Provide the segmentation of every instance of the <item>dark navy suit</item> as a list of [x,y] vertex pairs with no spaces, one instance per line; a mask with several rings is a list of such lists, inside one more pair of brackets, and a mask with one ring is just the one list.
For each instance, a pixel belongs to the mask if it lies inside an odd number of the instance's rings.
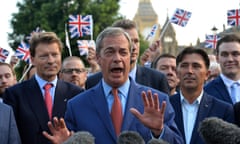
[[[206,93],[204,93],[199,106],[196,119],[193,130],[192,135],[190,142],[190,144],[205,144],[200,136],[198,132],[198,127],[201,121],[203,120],[207,117],[217,117],[222,119],[228,122],[233,123],[234,123],[234,115],[233,106],[230,104],[223,101],[217,99],[211,96]],[[175,117],[175,121],[184,138],[184,142],[185,141],[185,137],[183,120],[180,96],[180,94],[177,94],[170,97],[170,101],[175,111],[176,116]]]
[[[25,81],[7,89],[4,94],[4,102],[12,106],[15,116],[20,135],[23,144],[46,144],[51,143],[42,135],[42,131],[47,131],[49,132],[47,124],[49,120],[48,113],[45,104],[43,96],[35,77],[34,77],[29,80]],[[55,93],[53,109],[52,116],[64,117],[67,102],[69,99],[83,91],[82,89],[72,84],[59,80],[57,82]]]

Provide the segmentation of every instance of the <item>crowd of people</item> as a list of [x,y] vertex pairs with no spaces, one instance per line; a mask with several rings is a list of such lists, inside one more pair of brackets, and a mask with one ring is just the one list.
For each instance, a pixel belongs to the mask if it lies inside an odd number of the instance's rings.
[[96,40],[96,50],[89,48],[88,61],[91,67],[89,70],[78,56],[70,56],[62,59],[61,54],[63,47],[62,43],[54,32],[47,32],[35,33],[30,40],[31,65],[27,65],[24,69],[25,76],[23,81],[17,82],[16,75],[13,67],[16,62],[10,63],[0,63],[0,141],[4,144],[68,144],[73,143],[110,144],[139,143],[200,144],[207,143],[199,132],[199,125],[207,118],[216,117],[226,122],[240,126],[240,37],[235,34],[227,34],[218,41],[215,55],[209,55],[202,49],[187,47],[176,56],[166,53],[161,53],[161,44],[159,40],[151,44],[140,57],[140,40],[136,23],[127,19],[115,21],[112,26],[105,28],[98,36]]

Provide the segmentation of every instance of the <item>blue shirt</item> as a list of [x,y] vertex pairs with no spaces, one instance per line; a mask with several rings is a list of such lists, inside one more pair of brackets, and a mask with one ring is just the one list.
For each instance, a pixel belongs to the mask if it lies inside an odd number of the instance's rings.
[[[123,85],[118,88],[118,95],[121,101],[123,116],[125,112],[125,110],[126,104],[129,90],[130,84],[130,80],[128,79]],[[104,93],[105,96],[108,104],[109,114],[111,111],[112,106],[114,99],[114,98],[111,92],[112,88],[112,87],[105,82],[103,78],[102,81],[102,82]]]
[[39,75],[35,74],[35,78],[41,90],[43,96],[44,98],[44,90],[45,92],[44,87],[46,83],[50,83],[54,85],[50,88],[50,92],[52,99],[52,103],[54,103],[54,99],[55,91],[57,83],[58,77],[57,79],[57,75],[56,77],[53,81],[49,82],[42,79]]

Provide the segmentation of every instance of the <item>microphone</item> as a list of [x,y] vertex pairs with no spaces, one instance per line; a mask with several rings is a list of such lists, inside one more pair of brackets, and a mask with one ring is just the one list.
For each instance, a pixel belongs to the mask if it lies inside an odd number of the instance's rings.
[[235,125],[231,123],[223,121],[222,119],[215,117],[210,117],[205,119],[200,123],[198,131],[199,131],[200,135],[206,143],[207,144],[236,144],[240,143],[240,128],[239,128]]
[[90,133],[86,131],[80,131],[75,133],[71,136],[69,136],[71,137],[67,139],[63,144],[95,144],[95,137]]
[[123,131],[119,136],[117,142],[117,144],[145,144],[145,143],[144,139],[140,136],[140,134],[134,131]]
[[169,143],[161,139],[153,139],[149,140],[147,144],[169,144]]

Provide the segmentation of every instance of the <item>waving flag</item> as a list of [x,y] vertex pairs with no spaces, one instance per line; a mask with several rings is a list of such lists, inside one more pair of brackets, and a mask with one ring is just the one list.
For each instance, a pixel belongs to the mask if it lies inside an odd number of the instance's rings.
[[23,42],[22,41],[16,50],[15,56],[22,60],[23,60],[27,63],[29,64],[30,62],[30,55],[29,48],[29,44]]
[[92,35],[92,15],[80,16],[82,15],[70,15],[69,18],[69,30],[71,34],[70,38],[79,37],[85,36],[89,35]]
[[147,40],[152,37],[154,37],[155,34],[158,28],[158,24],[154,24],[150,32],[146,38],[146,40]]
[[191,12],[189,12],[185,10],[177,8],[173,16],[170,21],[173,23],[174,23],[183,27],[185,27],[187,23],[191,16]]
[[88,47],[93,47],[95,50],[95,42],[92,40],[77,40],[77,42],[79,50],[81,56],[86,55],[88,55]]
[[233,26],[239,26],[240,24],[240,9],[235,9],[233,10],[228,10],[227,13],[227,21],[228,25]]
[[5,62],[5,61],[9,54],[9,51],[5,49],[1,48],[0,49],[0,62]]
[[220,38],[220,36],[216,35],[206,35],[205,46],[207,48],[214,48],[215,50],[217,43],[217,42]]

